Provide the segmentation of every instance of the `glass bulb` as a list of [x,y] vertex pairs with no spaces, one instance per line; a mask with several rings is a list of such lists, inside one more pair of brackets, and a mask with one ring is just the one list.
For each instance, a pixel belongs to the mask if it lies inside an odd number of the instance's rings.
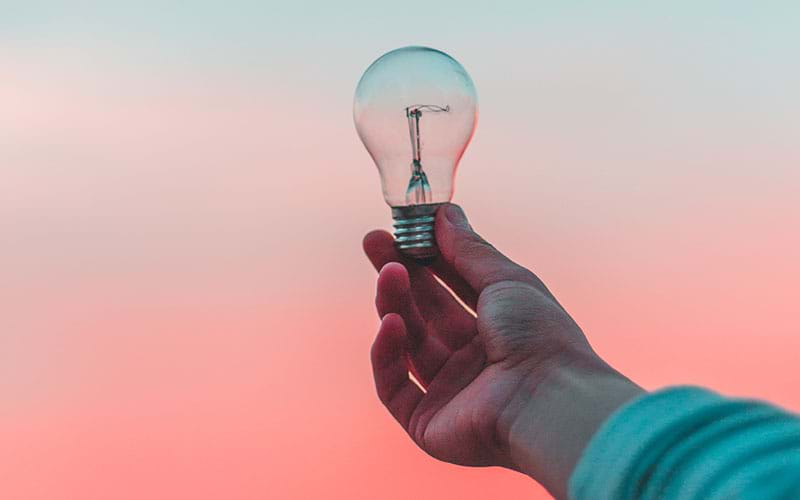
[[394,220],[396,244],[402,253],[421,261],[432,261],[438,253],[434,230],[435,212],[440,205],[452,199],[457,166],[473,135],[477,119],[477,96],[474,84],[462,65],[447,54],[432,48],[414,46],[397,49],[386,53],[369,66],[357,85],[354,102],[354,120],[358,134],[379,170],[384,198],[391,208]]

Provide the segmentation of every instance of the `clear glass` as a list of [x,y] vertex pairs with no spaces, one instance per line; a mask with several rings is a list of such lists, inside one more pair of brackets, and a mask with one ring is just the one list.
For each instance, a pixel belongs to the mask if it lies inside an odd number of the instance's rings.
[[380,57],[365,72],[357,86],[354,102],[354,120],[359,136],[379,169],[385,201],[392,207],[447,202],[452,198],[457,166],[474,133],[477,120],[477,96],[474,83],[462,65],[445,53],[431,48],[414,46],[393,50]]

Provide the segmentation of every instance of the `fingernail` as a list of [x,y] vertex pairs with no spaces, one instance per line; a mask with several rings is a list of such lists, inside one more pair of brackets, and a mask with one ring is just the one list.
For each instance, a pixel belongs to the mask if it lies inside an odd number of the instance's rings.
[[448,221],[452,224],[458,227],[466,228],[470,227],[467,219],[462,209],[458,205],[450,204],[445,208],[445,215]]

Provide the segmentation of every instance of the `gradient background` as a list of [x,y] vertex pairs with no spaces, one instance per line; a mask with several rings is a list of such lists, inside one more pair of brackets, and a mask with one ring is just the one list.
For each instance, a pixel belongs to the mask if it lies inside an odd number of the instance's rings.
[[456,198],[485,237],[543,278],[584,328],[599,353],[648,389],[676,383],[704,384],[729,394],[761,397],[800,410],[800,341],[796,301],[800,280],[800,5],[796,2],[594,2],[589,6],[523,1],[475,9],[462,2],[330,2],[291,6],[292,2],[194,2],[184,8],[153,1],[81,3],[0,1],[0,498],[15,499],[268,498],[424,499],[547,498],[533,480],[505,470],[462,468],[437,462],[415,448],[376,400],[367,353],[378,324],[372,305],[375,275],[359,249],[364,232],[391,224],[376,171],[351,125],[352,93],[363,70],[381,53],[399,46],[423,43],[448,51],[469,69],[480,94],[481,123],[461,166]]

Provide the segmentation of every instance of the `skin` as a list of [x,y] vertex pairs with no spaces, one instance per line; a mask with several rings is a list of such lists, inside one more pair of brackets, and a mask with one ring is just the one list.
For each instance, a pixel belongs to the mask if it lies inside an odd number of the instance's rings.
[[[568,479],[587,444],[604,420],[620,406],[644,391],[608,365],[592,349],[580,328],[536,275],[511,261],[473,231],[460,207],[448,203],[437,212],[436,237],[442,255],[429,267],[422,267],[398,254],[391,235],[384,231],[372,231],[363,239],[364,250],[378,273],[376,304],[381,323],[371,354],[377,393],[384,405],[421,449],[439,460],[467,466],[500,466],[523,472],[543,484],[556,498],[566,498]],[[409,378],[411,372],[422,388]]]

